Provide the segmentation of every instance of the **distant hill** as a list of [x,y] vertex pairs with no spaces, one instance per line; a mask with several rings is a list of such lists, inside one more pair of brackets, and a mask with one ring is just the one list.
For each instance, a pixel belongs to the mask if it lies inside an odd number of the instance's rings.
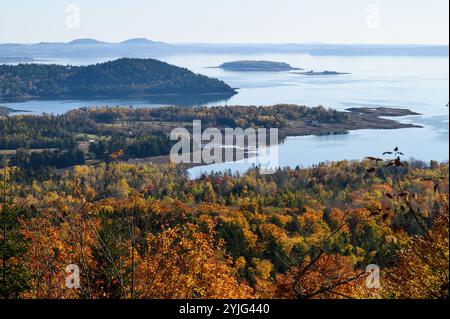
[[263,61],[237,61],[231,62],[223,63],[220,68],[231,71],[251,72],[262,71],[276,72],[281,71],[301,70],[303,69],[293,67],[286,63],[279,62]]
[[156,42],[143,38],[133,38],[135,39],[130,39],[122,42],[119,44],[126,45],[151,45],[156,43],[160,43],[161,45],[161,42]]
[[67,44],[72,45],[92,45],[107,44],[104,42],[98,41],[94,39],[78,39],[73,41],[72,41]]
[[154,59],[131,59],[126,58],[100,64],[79,67],[56,65],[30,64],[23,64],[15,66],[0,65],[0,99],[54,98],[70,98],[95,97],[99,98],[108,97],[139,97],[162,94],[228,94],[232,95],[236,93],[231,87],[221,81],[196,74],[184,68],[177,67]]
[[142,38],[128,39],[120,43],[110,43],[98,41],[94,39],[80,39],[67,43],[55,43],[43,42],[35,44],[0,44],[0,57],[30,57],[38,59],[73,57],[99,57],[103,58],[120,57],[145,57],[169,54],[259,54],[265,53],[270,54],[307,54],[315,56],[429,56],[449,57],[449,45],[349,45],[323,44],[319,43],[311,44],[212,44],[205,43],[201,44],[172,44],[161,42],[157,42]]
[[105,58],[103,57],[111,58],[132,57],[141,58],[173,52],[174,48],[172,45],[161,42],[156,42],[141,38],[143,39],[132,39],[119,43],[111,43],[98,41],[94,39],[78,39],[67,43],[59,42],[52,43],[44,42],[33,44],[17,44],[13,43],[5,44],[0,44],[0,57],[27,57],[39,59],[64,58],[96,57]]

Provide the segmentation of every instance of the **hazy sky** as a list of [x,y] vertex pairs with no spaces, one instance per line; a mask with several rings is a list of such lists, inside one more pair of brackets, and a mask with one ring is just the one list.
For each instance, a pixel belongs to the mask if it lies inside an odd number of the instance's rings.
[[94,38],[105,41],[117,42],[130,38],[140,37],[167,42],[209,42],[294,43],[317,42],[340,43],[386,43],[449,44],[449,0],[443,0],[125,0],[0,0],[0,43],[13,42],[69,41],[78,38]]

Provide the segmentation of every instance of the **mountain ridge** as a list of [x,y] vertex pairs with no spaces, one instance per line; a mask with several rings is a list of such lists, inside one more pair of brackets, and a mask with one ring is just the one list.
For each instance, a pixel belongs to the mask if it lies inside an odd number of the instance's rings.
[[68,42],[44,42],[32,44],[8,43],[0,44],[0,56],[13,56],[42,58],[75,57],[90,57],[94,56],[101,57],[145,57],[162,54],[186,54],[190,53],[205,54],[234,53],[248,54],[267,53],[286,53],[307,54],[315,56],[436,56],[445,57],[449,55],[449,45],[419,45],[355,44],[327,44],[321,43],[295,44],[216,44],[212,43],[194,44],[187,43],[181,44],[175,44],[154,41],[144,38],[134,38],[117,43],[102,42],[95,39],[78,39]]

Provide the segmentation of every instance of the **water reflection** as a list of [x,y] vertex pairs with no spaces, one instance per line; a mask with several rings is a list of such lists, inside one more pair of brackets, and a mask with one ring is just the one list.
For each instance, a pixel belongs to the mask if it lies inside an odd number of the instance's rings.
[[[346,135],[318,136],[288,137],[279,147],[279,167],[310,167],[321,162],[348,160],[359,160],[369,156],[379,157],[386,151],[399,146],[405,154],[405,159],[414,159],[423,161],[428,163],[432,160],[447,162],[449,158],[449,140],[448,131],[435,131],[431,126],[422,128],[415,128],[395,130],[366,130],[352,131]],[[224,163],[192,168],[189,172],[191,178],[197,178],[204,174],[215,172],[223,172],[227,171],[243,173],[254,166],[251,162],[242,161],[234,163]]]
[[1,103],[1,105],[11,109],[19,111],[17,114],[44,114],[42,113],[59,115],[73,109],[84,107],[107,106],[132,106],[137,108],[142,107],[158,107],[169,106],[194,107],[212,104],[216,104],[220,105],[227,102],[232,98],[233,94],[206,94],[202,95],[157,95],[146,98],[134,99],[100,99],[92,100],[88,99],[84,100],[80,99],[74,100],[31,100],[23,102],[15,102]]

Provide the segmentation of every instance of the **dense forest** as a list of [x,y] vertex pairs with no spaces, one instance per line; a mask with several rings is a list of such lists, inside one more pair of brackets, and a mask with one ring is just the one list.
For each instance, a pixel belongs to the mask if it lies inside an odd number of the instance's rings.
[[247,106],[203,107],[186,108],[178,107],[148,108],[128,108],[124,107],[108,108],[86,108],[70,111],[67,116],[73,116],[80,118],[94,120],[101,123],[113,123],[126,120],[134,122],[153,121],[176,122],[176,123],[191,122],[194,120],[200,120],[205,127],[217,127],[221,128],[228,127],[244,127],[284,128],[292,121],[304,120],[305,121],[316,121],[320,123],[344,122],[350,118],[350,114],[346,112],[341,112],[321,106],[315,107],[310,107],[295,105],[281,104],[267,107]]
[[[298,299],[323,298],[448,298],[449,238],[448,164],[403,161],[405,155],[397,148],[384,154],[369,154],[365,161],[326,163],[309,168],[283,168],[271,175],[261,175],[257,167],[244,174],[225,173],[206,175],[196,180],[190,179],[185,167],[173,164],[168,158],[158,163],[131,164],[128,159],[167,155],[172,144],[167,135],[175,127],[192,128],[192,120],[199,119],[205,127],[277,127],[281,130],[302,125],[307,129],[353,126],[355,117],[360,120],[369,115],[341,112],[321,107],[311,108],[293,105],[278,105],[270,107],[180,108],[136,109],[129,107],[107,107],[78,109],[59,116],[5,115],[0,118],[0,152],[3,156],[0,172],[0,244],[0,298],[78,298],[82,299],[211,298],[275,298]],[[68,289],[66,279],[68,265],[77,265],[80,270],[81,287],[77,289]],[[367,287],[369,264],[381,269],[381,287]]]
[[241,127],[285,128],[295,121],[323,123],[323,125],[345,123],[350,119],[349,113],[336,111],[322,107],[311,108],[293,105],[278,105],[270,107],[253,107],[235,106],[231,107],[193,108],[171,107],[153,109],[149,108],[115,107],[85,108],[74,110],[62,115],[46,115],[38,116],[28,115],[6,116],[0,117],[0,154],[14,151],[10,156],[12,163],[25,170],[50,167],[63,168],[84,163],[80,155],[84,152],[84,160],[108,160],[108,155],[118,151],[123,151],[122,159],[143,158],[168,155],[174,142],[169,140],[170,131],[178,126],[192,129],[192,120],[201,120],[204,127],[232,128]]
[[[127,165],[114,160],[94,166],[78,166],[62,175],[29,182],[19,183],[20,169],[12,167],[1,170],[1,226],[7,231],[0,236],[4,249],[0,250],[0,298],[77,298],[88,299],[143,298],[283,298],[292,299],[325,298],[448,298],[449,253],[448,224],[448,164],[433,163],[429,168],[419,164],[403,162],[392,154],[387,154],[385,160],[370,158],[362,162],[344,162],[319,165],[310,169],[281,169],[273,175],[260,175],[256,169],[243,175],[217,174],[190,181],[183,169],[170,163],[166,165]],[[81,285],[80,289],[67,289],[65,268],[72,263],[80,267]],[[366,268],[371,263],[381,268],[381,289],[368,289]]]
[[113,97],[142,96],[157,94],[236,94],[235,90],[221,81],[196,74],[184,68],[177,67],[157,60],[149,59],[132,59],[124,58],[118,60],[87,66],[71,66],[38,64],[0,65],[0,99],[51,98]]
[[[348,112],[338,111],[321,106],[315,107],[282,104],[267,107],[247,106],[203,107],[188,107],[138,108],[120,106],[84,108],[73,110],[61,115],[6,115],[0,116],[0,158],[5,157],[22,170],[23,177],[35,178],[37,172],[48,174],[52,168],[62,169],[86,163],[92,164],[96,162],[109,161],[110,155],[121,150],[121,160],[158,158],[168,156],[172,147],[177,142],[169,139],[171,130],[182,127],[192,132],[193,120],[200,120],[203,129],[214,127],[223,130],[227,128],[278,128],[280,143],[286,136],[345,134],[350,130],[366,128],[376,128],[391,129],[412,126],[381,117],[386,115],[386,109],[373,109],[369,112],[364,112],[359,109],[353,109]],[[391,109],[389,115],[403,114],[409,110]]]
[[[48,115],[37,116],[31,115],[6,116],[0,117],[0,127],[2,134],[0,138],[0,150],[23,148],[67,148],[73,146],[75,142],[75,134],[108,134],[114,132],[129,133],[123,129],[132,129],[142,133],[162,132],[169,133],[172,126],[192,125],[192,120],[201,120],[204,127],[217,127],[221,128],[230,127],[242,127],[285,128],[293,121],[317,122],[317,124],[344,123],[351,118],[351,113],[337,111],[319,106],[314,108],[294,105],[277,105],[269,107],[254,107],[241,106],[188,108],[178,107],[150,108],[116,107],[82,108],[58,116]],[[164,128],[161,123],[174,123],[168,128]]]

